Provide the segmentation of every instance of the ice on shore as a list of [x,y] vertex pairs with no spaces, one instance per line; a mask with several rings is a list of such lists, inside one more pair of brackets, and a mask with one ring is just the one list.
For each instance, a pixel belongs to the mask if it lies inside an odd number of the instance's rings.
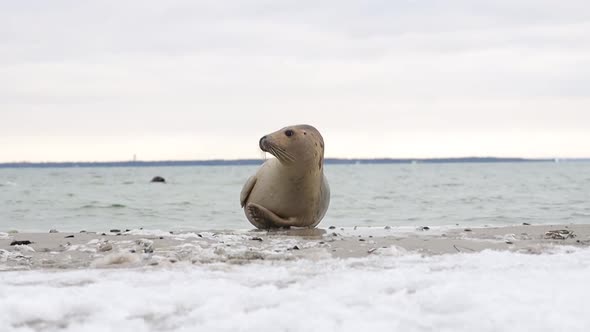
[[540,255],[492,251],[426,256],[393,248],[377,250],[374,255],[361,258],[338,259],[263,261],[244,264],[179,264],[169,267],[144,267],[133,269],[88,269],[63,272],[33,271],[0,272],[0,331],[318,331],[586,331],[590,323],[590,311],[587,304],[590,293],[590,248],[561,247]]

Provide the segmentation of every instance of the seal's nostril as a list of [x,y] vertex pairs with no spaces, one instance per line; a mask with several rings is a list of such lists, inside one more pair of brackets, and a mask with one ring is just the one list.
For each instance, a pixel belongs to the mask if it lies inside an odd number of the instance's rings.
[[266,136],[264,136],[260,139],[259,144],[260,149],[264,150],[263,143],[266,138]]

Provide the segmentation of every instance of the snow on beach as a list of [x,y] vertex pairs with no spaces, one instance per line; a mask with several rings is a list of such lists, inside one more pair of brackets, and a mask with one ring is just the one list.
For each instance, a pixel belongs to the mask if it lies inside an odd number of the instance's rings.
[[564,246],[539,255],[487,250],[481,252],[438,255],[423,255],[393,247],[378,249],[375,254],[360,258],[329,258],[276,261],[258,261],[245,264],[215,263],[116,269],[88,269],[58,272],[44,270],[0,272],[0,331],[306,331],[524,331],[585,331],[590,324],[590,310],[587,305],[590,288],[590,249]]

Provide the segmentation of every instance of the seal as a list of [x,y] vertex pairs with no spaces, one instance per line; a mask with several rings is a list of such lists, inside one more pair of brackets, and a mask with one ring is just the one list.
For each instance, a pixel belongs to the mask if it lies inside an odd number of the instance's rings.
[[268,160],[260,167],[256,174],[248,179],[241,192],[240,201],[248,220],[259,229],[299,227],[313,228],[320,222],[325,215],[329,206],[330,194],[329,186],[323,172],[324,164],[324,141],[318,130],[311,125],[297,125],[286,127],[263,137],[259,141],[260,149],[271,154],[276,157]]

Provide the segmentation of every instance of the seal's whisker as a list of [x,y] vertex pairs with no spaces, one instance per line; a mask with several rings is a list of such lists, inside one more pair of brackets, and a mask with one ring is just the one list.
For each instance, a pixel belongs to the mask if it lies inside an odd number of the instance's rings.
[[270,153],[277,158],[277,159],[282,160],[280,156],[277,154],[276,150],[273,146],[269,145],[268,148],[267,147],[269,153]]
[[275,149],[275,152],[278,158],[282,160],[281,161],[285,162],[289,162],[290,160],[284,153],[284,152],[278,149]]
[[273,155],[278,159],[281,161],[285,161],[284,157],[278,149],[273,145],[271,145],[269,144],[268,148],[269,152]]
[[286,151],[278,149],[282,152],[286,159],[287,159],[291,162],[295,161],[295,157],[291,154]]
[[279,147],[274,146],[275,150],[276,151],[282,155],[285,159],[286,160],[292,162],[295,160],[294,156]]
[[295,158],[291,155],[285,151],[280,149],[281,148],[274,148],[273,146],[274,150],[274,151],[279,159],[286,162],[291,162],[295,161]]

